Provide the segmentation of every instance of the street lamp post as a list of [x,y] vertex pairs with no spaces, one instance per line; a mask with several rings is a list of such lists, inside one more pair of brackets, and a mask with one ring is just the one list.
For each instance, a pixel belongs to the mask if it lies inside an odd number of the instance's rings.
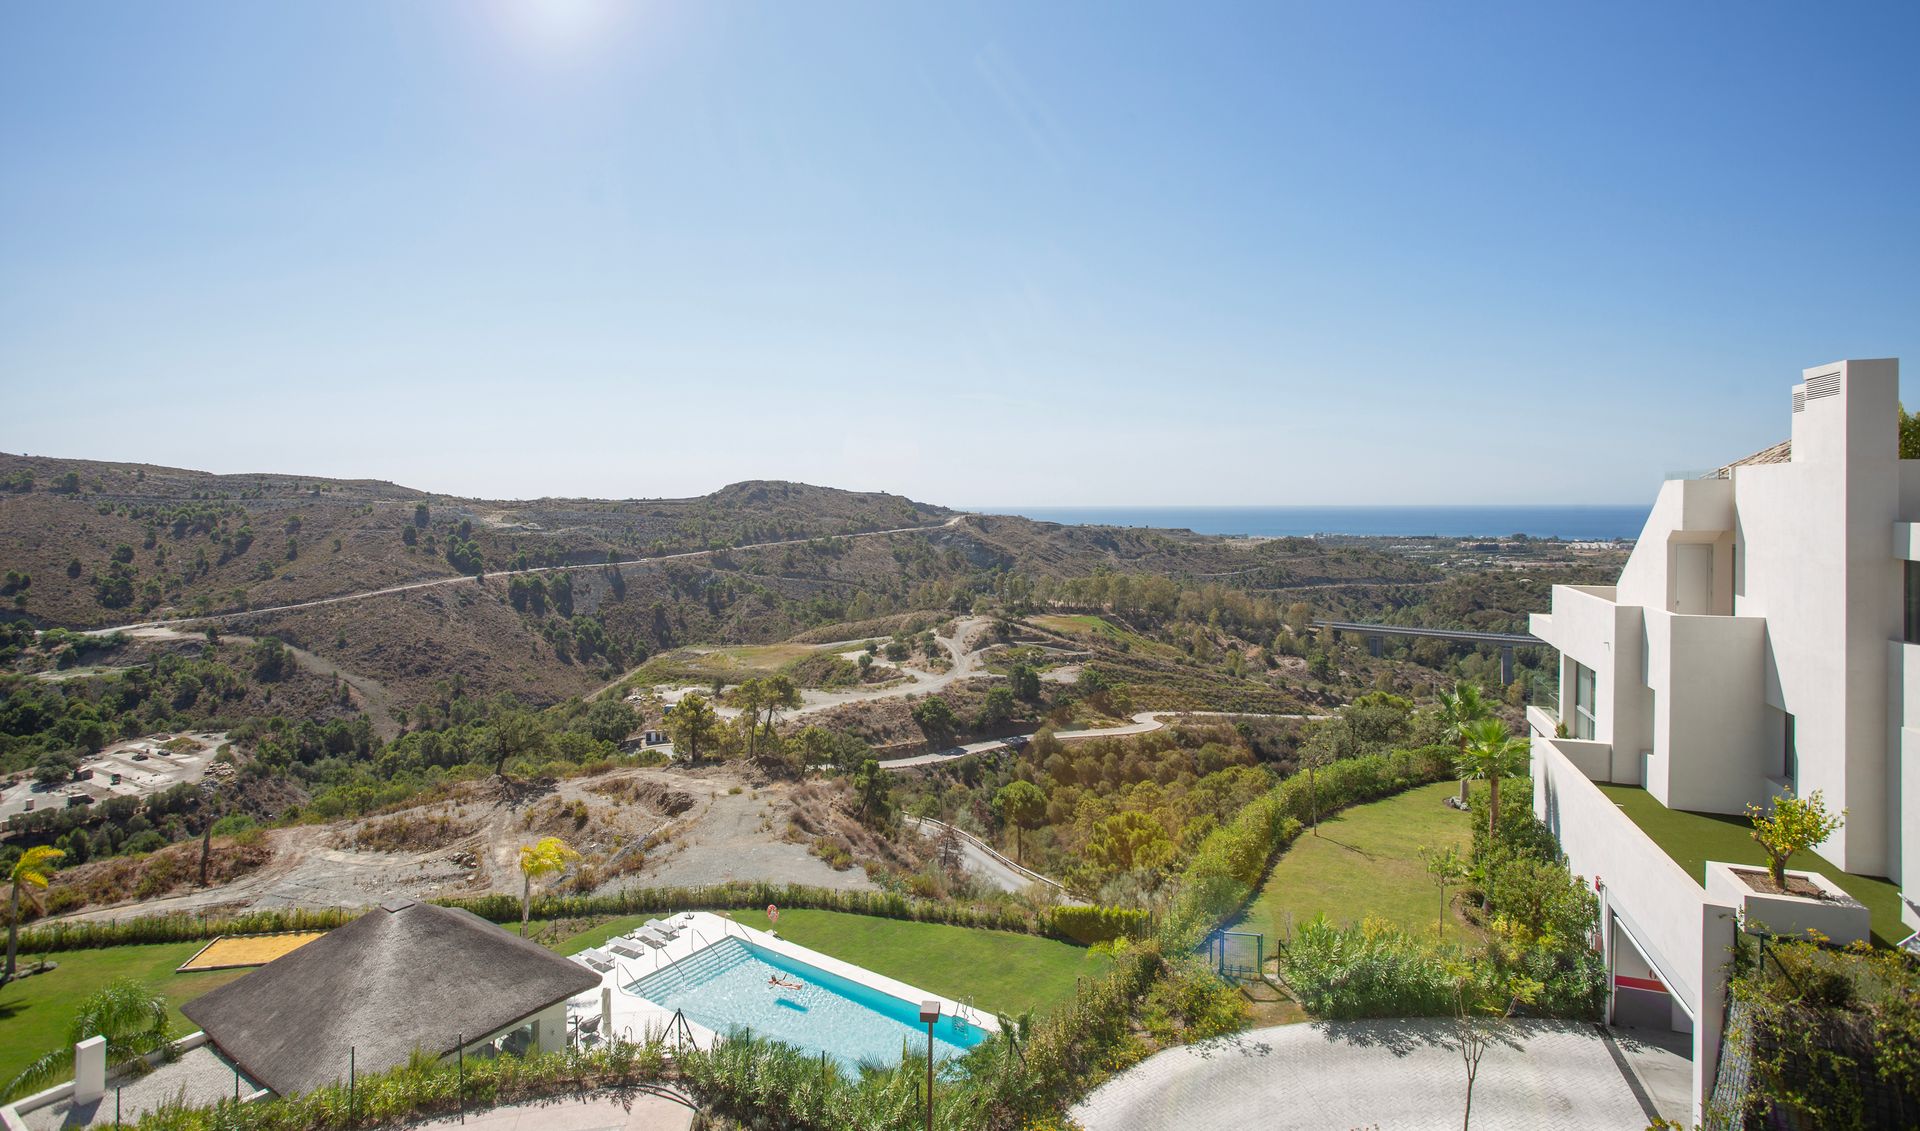
[[926,1024],[928,1037],[927,1048],[927,1081],[925,1111],[925,1123],[926,1131],[932,1131],[933,1121],[934,1047],[933,1049],[934,1027],[941,1014],[941,1003],[936,1000],[927,1000],[922,1002],[919,1015],[921,1021]]

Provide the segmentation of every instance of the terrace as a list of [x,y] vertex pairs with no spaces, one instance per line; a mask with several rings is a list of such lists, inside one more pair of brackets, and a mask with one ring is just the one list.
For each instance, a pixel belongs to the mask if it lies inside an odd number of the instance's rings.
[[[1666,808],[1640,787],[1595,782],[1595,786],[1697,883],[1704,884],[1706,860],[1764,867],[1768,859],[1750,836],[1751,824],[1745,816],[1693,812]],[[1815,872],[1834,882],[1871,911],[1873,940],[1876,945],[1892,947],[1908,933],[1901,924],[1898,887],[1886,879],[1846,873],[1814,853],[1802,853],[1792,857],[1791,868]]]

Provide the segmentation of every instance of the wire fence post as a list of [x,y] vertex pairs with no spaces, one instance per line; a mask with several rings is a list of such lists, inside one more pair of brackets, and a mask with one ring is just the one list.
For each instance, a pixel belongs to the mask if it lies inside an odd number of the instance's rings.
[[349,1082],[349,1123],[353,1122],[356,1117],[356,1047],[350,1045]]
[[461,1123],[464,1124],[464,1033],[457,1035],[457,1062],[458,1068],[457,1103]]
[[114,1124],[116,1131],[121,1127],[121,1086],[115,1086],[115,1109]]

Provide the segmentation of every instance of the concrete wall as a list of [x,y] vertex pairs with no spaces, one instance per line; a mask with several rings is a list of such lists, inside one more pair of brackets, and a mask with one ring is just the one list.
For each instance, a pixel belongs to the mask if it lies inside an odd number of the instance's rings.
[[1703,1103],[1717,1068],[1726,996],[1726,965],[1735,930],[1733,908],[1709,902],[1702,886],[1694,881],[1582,774],[1552,739],[1536,739],[1532,745],[1536,814],[1554,831],[1572,871],[1600,885],[1607,922],[1602,922],[1603,935],[1610,935],[1616,916],[1640,943],[1658,976],[1693,1021],[1694,1120],[1704,1119]]
[[1767,623],[1756,618],[1721,616],[1682,616],[1647,609],[1648,679],[1655,691],[1653,754],[1647,761],[1645,788],[1666,806],[1688,810],[1727,813],[1743,813],[1748,802],[1771,795],[1766,775],[1780,760],[1780,735],[1766,725],[1770,717],[1764,700],[1763,659]]
[[1795,716],[1800,771],[1798,793],[1823,792],[1832,808],[1849,810],[1848,822],[1821,850],[1848,871],[1880,876],[1900,867],[1893,850],[1898,822],[1886,803],[1895,772],[1890,746],[1886,643],[1901,636],[1900,572],[1892,541],[1909,472],[1898,460],[1894,422],[1898,388],[1897,362],[1853,361],[1806,370],[1807,384],[1835,393],[1807,398],[1803,410],[1793,413],[1793,462],[1734,469],[1737,538],[1744,559],[1736,612],[1767,619],[1768,704]]

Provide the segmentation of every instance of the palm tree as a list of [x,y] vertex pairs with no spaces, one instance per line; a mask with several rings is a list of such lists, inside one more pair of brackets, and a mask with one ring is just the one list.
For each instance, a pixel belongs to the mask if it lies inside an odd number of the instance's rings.
[[1455,768],[1466,779],[1484,778],[1490,781],[1490,837],[1497,836],[1499,817],[1499,798],[1500,780],[1515,775],[1525,766],[1530,755],[1529,739],[1510,735],[1504,722],[1496,718],[1487,718],[1468,724],[1464,736],[1463,749]]
[[[1438,700],[1440,717],[1446,733],[1454,738],[1457,750],[1456,759],[1464,757],[1466,751],[1467,727],[1476,722],[1493,717],[1492,711],[1486,703],[1478,685],[1462,680],[1457,682],[1451,692],[1441,691]],[[1460,801],[1466,801],[1465,777]]]
[[[17,938],[22,890],[48,888],[51,869],[65,855],[64,851],[48,846],[35,846],[25,850],[11,869],[11,891],[8,927],[8,938],[4,973],[0,975],[0,983],[11,981],[16,973]],[[26,893],[37,902],[30,890]]]
[[523,900],[522,933],[525,936],[530,914],[531,883],[535,878],[563,871],[570,861],[579,859],[579,854],[559,838],[548,836],[532,845],[523,845],[520,850],[519,866],[523,874]]
[[135,979],[123,977],[111,982],[84,1000],[70,1025],[64,1045],[41,1056],[6,1085],[0,1101],[36,1091],[73,1074],[74,1045],[97,1035],[107,1040],[107,1063],[111,1065],[163,1050],[167,1047],[168,1007],[164,997]]

